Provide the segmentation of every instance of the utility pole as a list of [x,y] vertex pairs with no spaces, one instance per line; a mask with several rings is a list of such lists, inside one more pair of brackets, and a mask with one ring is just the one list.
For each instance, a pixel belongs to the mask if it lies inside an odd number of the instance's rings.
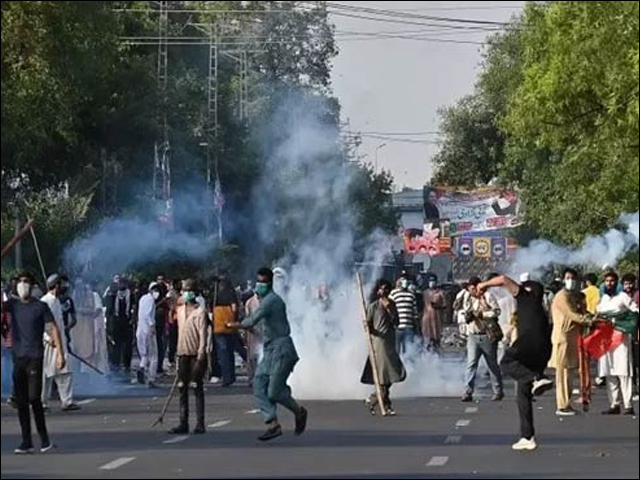
[[[154,148],[154,194],[155,198],[165,203],[165,209],[170,210],[171,192],[170,142],[169,137],[169,128],[167,115],[168,105],[168,19],[169,1],[159,1],[159,8],[158,33],[159,37],[157,73],[158,89],[160,97],[160,121],[161,135]],[[163,182],[160,186],[159,181]]]

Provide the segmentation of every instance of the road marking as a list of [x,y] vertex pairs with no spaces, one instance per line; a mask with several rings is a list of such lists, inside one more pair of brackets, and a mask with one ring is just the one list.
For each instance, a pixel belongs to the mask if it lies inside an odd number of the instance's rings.
[[445,440],[445,444],[460,444],[462,439],[462,436],[456,435],[449,435]]
[[247,414],[251,414],[251,415],[255,414],[259,414],[260,412],[260,410],[258,409],[253,409],[255,410],[250,410],[244,413]]
[[124,457],[126,458],[121,458],[100,467],[98,468],[101,470],[110,471],[115,470],[119,468],[136,460],[136,457]]
[[478,413],[479,409],[478,407],[468,407],[465,409],[465,413],[469,414],[473,414]]
[[97,401],[97,399],[93,398],[89,399],[87,399],[77,402],[76,401],[77,405],[82,406],[88,405],[93,403]]
[[437,456],[432,458],[431,459],[426,465],[428,467],[441,467],[445,466],[448,462],[449,461],[449,457],[441,456]]
[[467,427],[471,424],[471,420],[460,420],[456,423],[456,427],[460,428],[461,427]]
[[168,445],[176,444],[179,443],[183,442],[189,438],[188,434],[184,436],[180,436],[164,441],[163,444]]
[[214,429],[223,427],[230,424],[231,422],[231,420],[222,420],[224,421],[219,421],[212,424],[207,427],[213,429]]

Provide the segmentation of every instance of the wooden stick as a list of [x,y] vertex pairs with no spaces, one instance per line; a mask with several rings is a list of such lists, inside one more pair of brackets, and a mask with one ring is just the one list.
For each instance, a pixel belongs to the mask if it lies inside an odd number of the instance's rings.
[[171,402],[175,394],[179,381],[179,375],[177,372],[175,379],[161,413],[157,420],[152,424],[152,429],[159,425],[163,424],[166,415]]
[[363,322],[369,350],[369,360],[371,364],[376,392],[377,397],[381,412],[383,416],[387,415],[386,405],[384,404],[384,400],[380,383],[379,372],[375,355],[375,351],[373,342],[367,319],[367,308],[362,278],[359,271],[356,275],[358,288],[360,294],[363,313]]
[[34,222],[30,220],[23,228],[19,233],[17,233],[1,251],[0,260],[4,260],[5,256],[9,254],[13,248],[25,235],[29,233],[29,232],[33,226]]

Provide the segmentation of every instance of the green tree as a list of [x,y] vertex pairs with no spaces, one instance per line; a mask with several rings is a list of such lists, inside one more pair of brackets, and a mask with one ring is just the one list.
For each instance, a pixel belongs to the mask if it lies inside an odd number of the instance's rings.
[[548,6],[528,8],[524,23],[523,35],[522,82],[511,95],[507,112],[502,125],[509,138],[510,145],[506,168],[521,175],[514,179],[525,192],[527,218],[541,234],[564,241],[579,242],[585,234],[601,231],[616,221],[619,214],[626,211],[637,211],[639,201],[638,164],[638,2],[577,2],[553,2]]

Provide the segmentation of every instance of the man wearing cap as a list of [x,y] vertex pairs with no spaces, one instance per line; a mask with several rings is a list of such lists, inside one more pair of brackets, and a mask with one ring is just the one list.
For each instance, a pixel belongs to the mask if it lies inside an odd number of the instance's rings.
[[[47,334],[45,334],[44,371],[44,379],[42,393],[42,402],[46,410],[48,401],[51,396],[53,384],[55,380],[61,401],[63,411],[67,412],[80,410],[80,407],[74,403],[73,394],[73,374],[67,357],[68,347],[67,335],[63,337],[63,342],[66,364],[63,368],[59,368],[59,364],[57,360],[58,355],[52,338]],[[58,298],[62,287],[62,280],[59,275],[53,274],[47,280],[47,287],[48,293],[43,296],[41,301],[47,304],[53,315],[54,320],[59,331],[65,331],[62,307]]]

